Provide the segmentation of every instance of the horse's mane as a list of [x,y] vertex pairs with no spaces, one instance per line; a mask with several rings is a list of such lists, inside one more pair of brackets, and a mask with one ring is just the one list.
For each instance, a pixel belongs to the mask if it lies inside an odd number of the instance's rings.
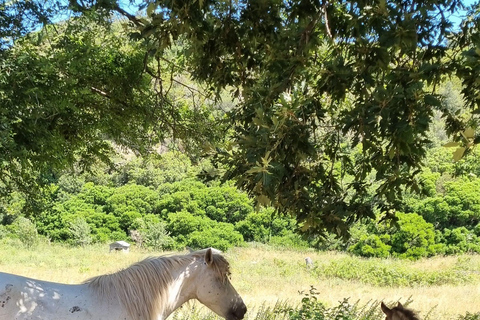
[[[132,319],[145,320],[154,320],[158,314],[167,306],[168,299],[167,297],[169,285],[175,280],[173,277],[173,271],[182,266],[187,265],[204,256],[204,251],[199,251],[184,255],[168,256],[148,258],[129,267],[112,274],[103,275],[91,278],[85,282],[91,288],[102,297],[108,299],[113,299],[117,297],[120,303],[126,310]],[[225,258],[218,254],[212,254],[213,262],[211,267],[215,269],[217,276],[224,280],[229,273],[229,265]]]
[[392,311],[403,320],[419,320],[419,319],[414,311],[398,306],[393,308],[392,307]]

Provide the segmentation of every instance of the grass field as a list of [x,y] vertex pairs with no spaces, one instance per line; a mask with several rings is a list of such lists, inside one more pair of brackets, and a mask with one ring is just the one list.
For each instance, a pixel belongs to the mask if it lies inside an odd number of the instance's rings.
[[[304,296],[301,292],[307,292],[312,285],[319,293],[318,298],[329,307],[334,307],[347,297],[352,304],[357,302],[361,305],[374,304],[384,301],[390,303],[411,300],[409,306],[419,312],[421,319],[457,319],[468,312],[473,313],[480,313],[480,256],[437,257],[414,262],[405,260],[383,259],[362,259],[339,253],[330,253],[310,251],[305,252],[281,250],[259,245],[251,245],[244,248],[235,248],[225,253],[232,266],[232,282],[242,296],[249,309],[248,318],[253,320],[257,311],[268,306],[273,306],[279,301],[292,306],[298,305]],[[148,256],[164,254],[133,249],[128,254],[118,253],[109,253],[107,245],[82,248],[72,248],[67,246],[43,244],[33,249],[25,249],[16,244],[2,243],[0,247],[0,271],[46,280],[67,283],[78,283],[96,275],[114,272]],[[315,262],[313,268],[307,268],[304,259],[308,256]]]

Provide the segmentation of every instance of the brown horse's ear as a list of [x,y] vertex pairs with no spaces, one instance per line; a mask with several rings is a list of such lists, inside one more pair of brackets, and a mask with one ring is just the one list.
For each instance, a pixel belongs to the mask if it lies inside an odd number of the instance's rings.
[[382,301],[381,304],[381,308],[384,313],[388,316],[390,317],[392,314],[392,310],[386,306]]
[[210,248],[208,248],[205,254],[205,262],[207,265],[211,265],[213,262],[213,256],[212,249]]
[[399,302],[398,301],[397,307],[400,307],[398,308],[404,309],[403,305]]

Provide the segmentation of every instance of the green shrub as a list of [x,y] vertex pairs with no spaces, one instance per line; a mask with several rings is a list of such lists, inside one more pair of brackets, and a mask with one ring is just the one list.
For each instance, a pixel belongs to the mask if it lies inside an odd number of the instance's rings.
[[474,314],[467,312],[465,316],[460,316],[459,315],[458,320],[480,320],[480,312]]
[[8,236],[9,233],[7,228],[5,226],[1,225],[0,226],[0,240]]
[[161,196],[158,207],[166,219],[167,213],[173,213],[181,211],[187,211],[195,215],[205,215],[215,221],[222,222],[226,222],[234,224],[239,221],[244,220],[247,215],[253,211],[252,202],[245,193],[241,192],[235,187],[231,183],[206,185],[198,181],[190,179],[172,184],[167,184],[159,187],[158,191]]
[[155,190],[144,186],[133,184],[129,184],[114,189],[110,197],[105,200],[105,204],[102,210],[106,213],[110,213],[118,217],[122,216],[126,212],[137,212],[141,214],[156,213],[161,213],[158,209],[159,195]]
[[319,301],[317,297],[318,293],[314,287],[311,288],[308,293],[305,293],[305,296],[302,298],[300,306],[297,308],[289,308],[282,311],[287,313],[290,320],[325,320],[326,308],[323,303]]
[[413,213],[406,214],[399,212],[395,214],[398,218],[397,223],[390,226],[375,225],[367,222],[364,226],[357,225],[352,231],[352,237],[348,251],[354,254],[365,257],[387,257],[390,255],[401,258],[416,259],[433,255],[438,251],[442,251],[443,247],[436,244],[435,242],[438,237],[432,224],[426,222],[420,215]]
[[158,251],[164,250],[172,248],[174,244],[174,240],[170,237],[169,233],[166,229],[166,222],[159,220],[157,216],[152,215],[148,215],[143,218],[138,219],[136,223],[138,226],[138,230],[142,240],[142,244],[146,247]]
[[271,237],[290,237],[292,232],[296,229],[296,221],[292,218],[277,216],[273,208],[262,208],[261,210],[248,213],[243,220],[239,221],[235,224],[235,229],[241,233],[246,241],[254,241],[264,243],[270,242]]
[[246,216],[244,220],[240,221],[235,224],[235,229],[242,234],[245,240],[249,242],[254,241],[263,243],[267,242],[271,233],[270,225],[271,223],[271,215],[265,214],[265,210],[258,212],[255,211],[250,213]]
[[475,233],[471,231],[464,227],[460,227],[452,230],[446,228],[443,233],[443,242],[446,247],[446,254],[454,254],[470,252],[473,253],[480,253],[480,240]]
[[435,196],[429,197],[422,200],[415,200],[410,206],[412,210],[423,216],[426,221],[435,225],[440,231],[446,228],[465,227],[472,230],[480,221],[480,195],[477,191],[480,187],[480,178],[472,177],[465,177],[445,182],[442,187],[443,191]]
[[219,222],[215,222],[210,228],[192,232],[186,239],[185,244],[190,247],[200,249],[200,248],[213,247],[220,250],[225,251],[232,247],[241,245],[243,242],[243,238],[241,234],[234,230],[233,225],[226,223]]
[[392,254],[403,258],[416,259],[423,257],[434,255],[435,233],[434,228],[432,224],[428,223],[420,216],[414,213],[407,214],[403,213],[397,213],[399,230],[392,230],[391,239]]
[[201,231],[212,227],[216,223],[207,217],[203,216],[196,216],[186,211],[181,211],[176,213],[170,213],[168,216],[167,225],[167,229],[171,236],[178,239],[185,239],[192,233],[196,231]]
[[355,245],[349,246],[348,251],[354,254],[365,257],[375,257],[384,258],[390,255],[391,246],[384,243],[378,235],[371,234],[373,235],[363,236]]
[[287,314],[289,320],[308,320],[312,319],[317,320],[379,320],[384,319],[384,316],[380,309],[378,302],[371,302],[361,307],[358,303],[352,304],[349,303],[348,298],[341,301],[338,305],[331,308],[326,308],[324,304],[318,300],[319,294],[313,286],[308,293],[305,293],[300,305],[297,307],[281,307],[274,311],[278,314]]
[[29,248],[34,246],[38,244],[39,240],[39,236],[36,228],[34,224],[28,219],[24,217],[18,217],[8,228],[13,237],[18,238],[25,247]]
[[72,243],[76,245],[82,246],[84,247],[92,242],[91,229],[90,225],[87,223],[83,217],[77,217],[74,221],[70,222],[70,228],[69,228],[71,235]]
[[127,231],[139,229],[141,226],[137,223],[142,220],[142,216],[139,212],[135,211],[128,211],[123,213],[120,217],[119,221],[121,229]]
[[306,249],[309,247],[309,243],[305,240],[298,234],[291,231],[287,232],[285,232],[280,235],[275,236],[271,236],[268,242],[268,244],[278,247],[286,248],[291,249]]

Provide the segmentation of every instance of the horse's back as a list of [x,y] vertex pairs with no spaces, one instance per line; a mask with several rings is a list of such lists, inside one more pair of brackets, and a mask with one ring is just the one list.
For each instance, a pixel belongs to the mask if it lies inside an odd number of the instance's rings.
[[38,280],[0,272],[0,320],[85,320],[108,319],[127,319],[117,313],[122,312],[116,309],[116,303],[102,304],[99,298],[93,294],[87,285],[70,285]]

